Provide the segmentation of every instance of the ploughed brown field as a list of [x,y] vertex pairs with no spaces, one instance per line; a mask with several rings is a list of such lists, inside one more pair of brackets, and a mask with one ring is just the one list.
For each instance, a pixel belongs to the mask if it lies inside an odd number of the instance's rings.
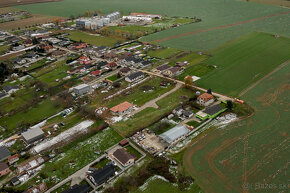
[[53,2],[62,1],[60,0],[1,0],[0,3],[0,7],[7,7],[19,5],[29,4],[40,3],[49,2]]

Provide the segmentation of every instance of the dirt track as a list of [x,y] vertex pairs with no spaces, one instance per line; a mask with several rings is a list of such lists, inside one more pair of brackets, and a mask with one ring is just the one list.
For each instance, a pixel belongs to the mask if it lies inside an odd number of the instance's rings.
[[60,0],[1,0],[0,3],[0,8],[3,7],[8,7],[12,6],[21,5],[29,4],[40,3],[53,2],[62,1]]
[[243,21],[231,24],[216,27],[200,30],[198,30],[190,32],[179,34],[167,37],[157,40],[153,41],[157,43],[158,43],[166,41],[171,39],[180,38],[186,36],[192,35],[215,30],[227,28],[240,25],[254,22],[259,21],[264,19],[273,17],[281,15],[289,14],[290,12],[290,11],[285,11],[287,12],[283,12],[269,15],[253,19],[245,21]]

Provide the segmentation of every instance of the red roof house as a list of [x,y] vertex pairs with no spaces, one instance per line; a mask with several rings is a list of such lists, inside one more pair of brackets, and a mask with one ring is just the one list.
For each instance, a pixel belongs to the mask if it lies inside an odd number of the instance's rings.
[[90,73],[96,76],[98,76],[102,73],[101,72],[100,70],[94,70],[96,71],[93,71]]

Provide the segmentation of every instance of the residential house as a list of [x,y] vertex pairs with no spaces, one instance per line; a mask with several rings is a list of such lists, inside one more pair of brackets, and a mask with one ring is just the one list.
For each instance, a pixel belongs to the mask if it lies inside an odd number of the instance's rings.
[[209,118],[214,118],[226,110],[226,109],[227,108],[223,109],[220,104],[217,104],[206,108],[205,110],[197,112],[196,115],[196,117],[202,120],[205,120]]
[[32,187],[33,188],[30,188],[23,193],[43,193],[48,189],[46,183],[44,182],[40,184]]
[[124,167],[131,166],[129,165],[134,164],[135,158],[134,156],[127,152],[124,148],[119,148],[121,149],[117,149],[111,156]]
[[125,67],[121,69],[120,68],[119,75],[123,76],[127,76],[131,70],[129,67]]
[[34,127],[36,128],[31,128],[29,129],[25,132],[21,133],[21,135],[23,139],[27,144],[31,144],[39,140],[44,138],[44,132],[38,127]]
[[9,165],[11,165],[19,160],[19,155],[18,154],[14,154],[14,155],[9,157],[8,160]]
[[105,53],[104,54],[104,59],[113,59],[117,57],[118,55],[116,51],[112,50],[110,51],[109,51]]
[[79,67],[74,68],[67,71],[66,73],[72,75],[78,73],[79,73],[85,68],[83,66],[79,66]]
[[91,89],[89,85],[87,84],[83,84],[79,85],[73,88],[74,93],[79,96],[82,95],[86,94],[86,93],[90,92]]
[[97,76],[101,75],[101,71],[99,70],[94,70],[96,71],[92,71],[91,74],[95,76]]
[[99,70],[105,67],[108,63],[107,61],[100,61],[97,65],[97,69]]
[[11,180],[12,185],[15,186],[21,183],[20,182],[20,181],[18,177],[13,177]]
[[152,72],[157,73],[161,73],[166,70],[172,67],[167,64],[163,64],[165,65],[161,65],[152,70]]
[[0,162],[5,160],[11,156],[11,153],[6,146],[0,146]]
[[20,46],[13,47],[12,50],[15,51],[19,51],[25,49],[25,46],[23,45],[18,45]]
[[197,101],[198,104],[204,106],[208,106],[214,102],[214,98],[213,95],[206,93],[201,94],[203,95],[198,96]]
[[51,52],[51,56],[55,58],[59,58],[65,56],[66,54],[66,52],[62,50],[56,50]]
[[78,58],[78,62],[83,65],[91,64],[92,61],[91,61],[89,57],[85,56],[80,56],[82,57]]
[[132,73],[125,78],[126,81],[129,82],[133,82],[141,79],[144,78],[144,73],[140,71],[134,73]]
[[108,63],[107,65],[110,69],[115,70],[113,69],[117,69],[118,65],[114,62],[110,62],[112,63]]
[[28,61],[26,59],[22,58],[15,58],[17,59],[13,59],[12,62],[15,64],[22,65],[26,63]]
[[0,177],[6,175],[10,172],[10,170],[7,164],[2,162],[0,162]]
[[28,39],[24,40],[25,47],[26,45],[28,47],[33,45],[33,43],[31,39]]
[[184,68],[189,64],[187,61],[183,61],[185,62],[177,62],[175,66],[177,67]]
[[103,167],[88,175],[89,178],[92,183],[96,186],[98,186],[106,182],[112,177],[115,175],[115,169],[114,165],[110,164],[108,164]]
[[184,118],[188,118],[187,119],[192,117],[194,114],[192,111],[183,111],[182,113]]
[[171,67],[171,68],[164,70],[162,73],[164,76],[173,77],[181,73],[182,72],[182,68],[178,67]]
[[142,61],[140,64],[140,66],[144,66],[151,65],[153,63],[151,61],[147,60],[146,61]]
[[118,115],[122,115],[128,113],[134,106],[134,105],[126,101],[122,103],[111,108],[110,110],[113,114]]
[[86,184],[82,184],[80,185],[76,184],[74,185],[68,189],[60,193],[88,193],[90,190],[90,186],[89,186]]
[[79,50],[87,47],[88,44],[86,43],[80,43],[80,44],[75,46],[74,49]]

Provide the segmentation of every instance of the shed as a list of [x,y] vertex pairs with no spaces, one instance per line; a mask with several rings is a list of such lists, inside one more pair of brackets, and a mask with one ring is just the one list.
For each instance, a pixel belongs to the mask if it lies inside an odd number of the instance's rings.
[[170,144],[172,143],[181,137],[185,135],[191,131],[185,126],[183,125],[178,125],[173,128],[161,134],[160,137],[166,141],[166,142]]
[[25,142],[28,144],[34,143],[34,142],[43,138],[44,138],[44,133],[40,128],[36,127],[34,128],[32,128],[25,132],[24,132],[21,134]]

